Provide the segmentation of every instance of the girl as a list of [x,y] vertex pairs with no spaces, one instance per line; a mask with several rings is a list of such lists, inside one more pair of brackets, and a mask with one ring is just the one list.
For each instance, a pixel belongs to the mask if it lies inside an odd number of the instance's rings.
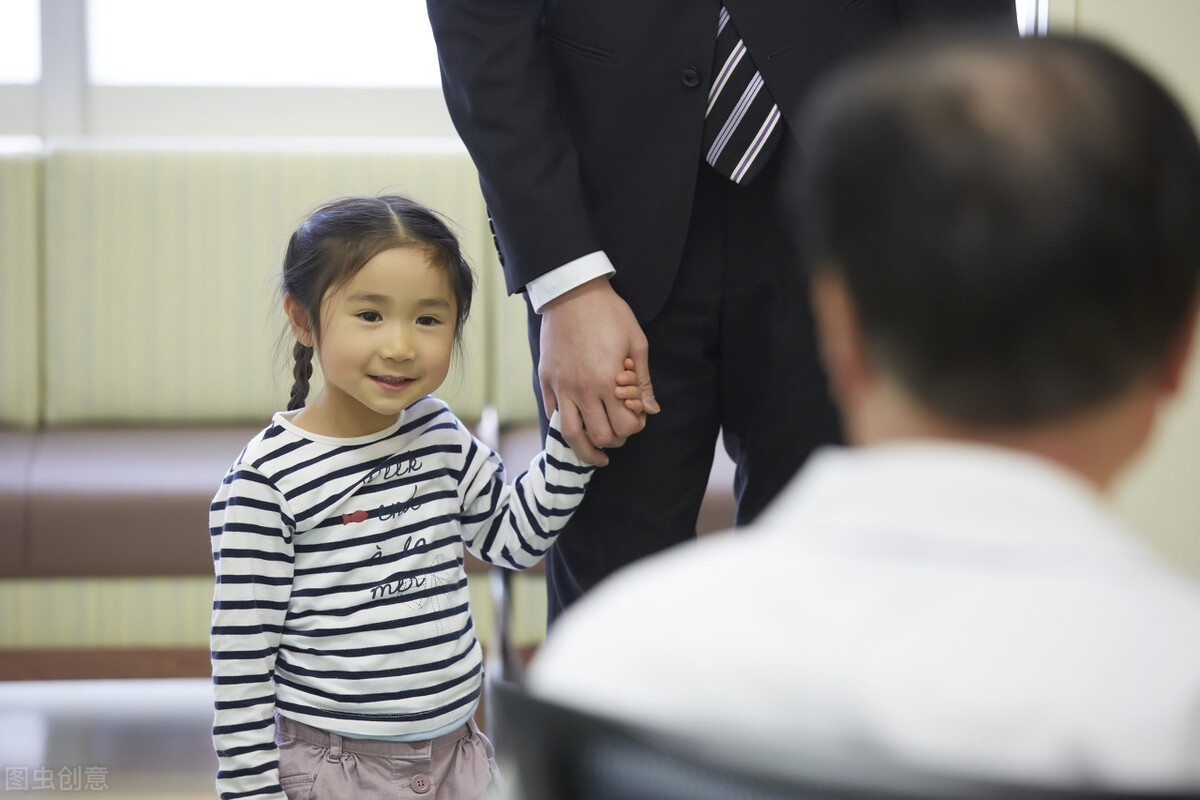
[[[211,642],[216,700],[214,740],[220,763],[217,785],[222,798],[382,798],[400,791],[440,798],[480,798],[496,774],[490,745],[471,720],[482,691],[481,653],[470,614],[461,542],[483,560],[519,570],[538,561],[581,500],[591,471],[565,444],[553,415],[545,449],[510,486],[498,456],[478,442],[442,401],[429,396],[444,380],[470,308],[474,279],[452,234],[438,216],[404,197],[348,198],[318,209],[291,237],[283,264],[284,307],[297,344],[290,406],[248,444],[223,481],[210,509],[210,528],[216,575]],[[641,411],[629,369],[618,375],[617,397]],[[324,373],[324,386],[305,406],[314,353]]]

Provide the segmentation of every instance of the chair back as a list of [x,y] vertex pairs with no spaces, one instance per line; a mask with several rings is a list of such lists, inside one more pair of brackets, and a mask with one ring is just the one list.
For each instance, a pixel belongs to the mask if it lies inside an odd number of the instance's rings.
[[1196,793],[1123,793],[1084,789],[1076,790],[955,779],[910,773],[892,783],[866,780],[866,774],[833,776],[820,764],[804,765],[802,757],[788,765],[792,777],[765,776],[730,763],[718,763],[695,752],[681,741],[628,724],[567,707],[532,696],[516,684],[496,681],[489,686],[498,760],[507,779],[514,783],[513,800],[992,800],[1085,800],[1171,800],[1197,797]]

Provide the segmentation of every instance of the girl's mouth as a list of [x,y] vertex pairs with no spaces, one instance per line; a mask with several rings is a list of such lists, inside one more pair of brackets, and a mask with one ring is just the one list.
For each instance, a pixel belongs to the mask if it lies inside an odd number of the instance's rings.
[[410,378],[385,376],[371,376],[376,383],[386,390],[397,391],[407,388],[414,380]]

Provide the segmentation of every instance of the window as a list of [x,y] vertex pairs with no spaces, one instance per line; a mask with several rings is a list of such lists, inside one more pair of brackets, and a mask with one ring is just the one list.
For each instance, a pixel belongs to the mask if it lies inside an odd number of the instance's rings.
[[158,0],[0,0],[0,136],[255,137],[259,136],[448,137],[456,136],[442,100],[436,54],[423,0],[209,0],[203,3],[171,3]]
[[37,84],[41,75],[40,18],[37,0],[3,0],[3,7],[0,11],[0,84]]
[[203,3],[166,3],[159,0],[86,0],[86,118],[81,121],[82,133],[99,136],[422,136],[453,137],[455,133],[442,100],[436,53],[423,0],[207,0]]
[[42,78],[39,0],[0,0],[0,136],[16,134],[27,136],[37,133],[36,122],[39,112],[38,86]]
[[439,87],[436,51],[423,0],[219,0],[181,4],[150,0],[88,0],[88,77],[90,84],[108,86],[370,87]]
[[1044,35],[1047,31],[1048,23],[1048,8],[1049,0],[1016,0],[1016,7],[1019,30],[1022,36]]

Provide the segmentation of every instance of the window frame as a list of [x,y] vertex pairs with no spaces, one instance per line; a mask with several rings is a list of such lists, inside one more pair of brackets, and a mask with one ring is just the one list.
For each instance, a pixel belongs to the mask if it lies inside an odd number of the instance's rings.
[[32,136],[47,139],[62,137],[387,137],[439,138],[456,136],[439,87],[337,87],[119,86],[91,84],[88,77],[87,0],[40,0],[42,75],[38,84],[0,84],[0,136]]

